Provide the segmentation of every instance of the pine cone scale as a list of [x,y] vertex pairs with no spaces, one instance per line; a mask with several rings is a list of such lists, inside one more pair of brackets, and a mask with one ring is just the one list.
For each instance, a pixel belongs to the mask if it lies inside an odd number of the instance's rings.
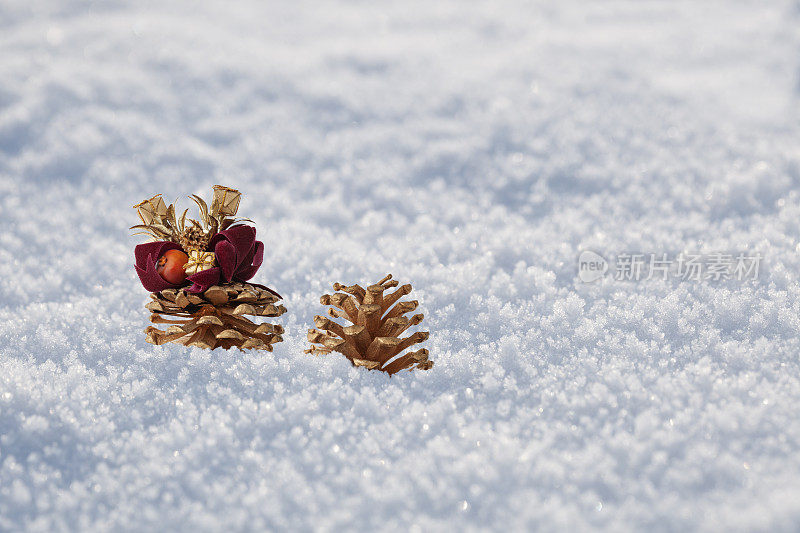
[[[278,298],[273,294],[246,283],[226,287],[214,286],[200,295],[187,294],[184,289],[169,289],[152,295],[153,301],[147,306],[152,312],[151,319],[152,323],[171,324],[165,332],[153,327],[148,328],[148,342],[159,344],[170,342],[213,349],[217,347],[223,348],[258,349],[272,350],[272,345],[282,340],[283,327],[270,324],[256,324],[244,316],[281,316],[286,310],[282,305],[276,306]],[[249,303],[238,303],[242,294]]]

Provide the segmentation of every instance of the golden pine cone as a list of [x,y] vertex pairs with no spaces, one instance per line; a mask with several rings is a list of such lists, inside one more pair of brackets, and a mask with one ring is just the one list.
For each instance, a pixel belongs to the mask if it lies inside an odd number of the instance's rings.
[[409,328],[419,324],[425,316],[417,314],[409,318],[404,316],[417,308],[417,300],[398,302],[400,298],[410,293],[413,288],[408,284],[401,286],[388,295],[384,294],[387,289],[398,286],[398,281],[391,281],[390,274],[376,284],[368,286],[366,290],[359,285],[347,286],[335,282],[333,289],[338,292],[332,295],[322,295],[320,304],[333,306],[327,312],[332,318],[340,318],[353,324],[345,327],[327,317],[317,316],[313,319],[316,329],[309,329],[308,339],[312,346],[306,353],[327,354],[333,351],[341,353],[350,360],[353,365],[365,367],[370,370],[380,370],[393,374],[404,369],[416,369],[429,370],[434,364],[428,358],[429,352],[424,348],[413,352],[401,353],[409,347],[428,339],[429,332],[417,332],[402,339],[398,337]]
[[283,326],[266,323],[256,324],[243,315],[278,317],[287,311],[283,305],[274,305],[282,298],[272,291],[246,283],[231,283],[231,284],[212,286],[203,293],[193,294],[181,289],[168,289],[151,295],[153,300],[146,307],[152,312],[151,322],[158,324],[171,324],[164,332],[150,325],[145,331],[148,342],[157,345],[173,342],[212,349],[217,348],[262,349],[272,352],[272,345],[282,341]]
[[183,230],[179,235],[179,243],[186,253],[189,254],[194,251],[200,252],[204,252],[209,243],[211,236],[199,227],[195,226],[191,226]]

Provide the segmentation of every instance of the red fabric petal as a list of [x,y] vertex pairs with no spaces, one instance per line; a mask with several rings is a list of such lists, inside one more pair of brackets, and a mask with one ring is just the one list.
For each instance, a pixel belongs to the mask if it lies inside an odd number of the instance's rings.
[[214,250],[217,244],[222,241],[226,239],[224,233],[225,232],[217,232],[210,240],[207,249],[210,250]]
[[222,271],[222,277],[226,282],[230,282],[235,272],[238,265],[237,260],[237,251],[233,244],[226,240],[222,240],[214,247],[216,259]]
[[239,269],[236,273],[235,277],[242,281],[248,281],[254,276],[260,267],[263,261],[264,247],[263,242],[257,240],[254,247],[248,255],[249,259],[245,262],[241,264]]
[[236,225],[222,232],[227,240],[229,240],[240,255],[236,258],[240,263],[244,259],[244,255],[253,247],[256,235],[256,231],[253,227],[245,225]]
[[218,264],[222,270],[222,279],[229,282],[234,279],[246,281],[253,277],[263,261],[263,244],[255,240],[256,232],[255,228],[245,225],[237,225],[214,235],[209,244],[209,248],[214,250]]
[[239,277],[238,275],[242,270],[247,268],[252,265],[253,258],[255,253],[255,245],[246,251],[239,257],[239,261],[237,263],[237,269],[234,277]]
[[146,269],[135,266],[136,271],[144,288],[150,292],[159,292],[166,289],[180,287],[164,280],[157,271],[155,264],[156,259],[152,256],[148,256],[153,258],[153,262],[149,263]]
[[158,241],[135,246],[135,256],[136,262],[135,269],[144,288],[150,292],[158,292],[170,288],[177,288],[181,286],[170,283],[163,279],[157,271],[156,262],[166,251],[173,249],[182,249],[178,244],[167,241]]
[[136,265],[143,269],[146,268],[147,257],[151,255],[157,259],[161,257],[165,252],[171,249],[182,249],[178,244],[168,241],[155,241],[147,243],[140,244],[135,247],[135,255]]
[[194,283],[191,287],[187,289],[187,292],[194,293],[203,292],[213,285],[217,285],[220,283],[221,275],[221,269],[218,267],[214,267],[194,274],[187,277],[187,281]]

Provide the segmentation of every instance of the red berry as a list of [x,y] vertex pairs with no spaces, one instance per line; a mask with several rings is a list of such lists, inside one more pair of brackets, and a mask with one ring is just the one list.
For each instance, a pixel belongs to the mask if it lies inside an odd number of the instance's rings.
[[185,266],[188,261],[188,255],[181,250],[173,249],[168,251],[157,261],[157,271],[163,279],[172,284],[182,284],[186,278]]

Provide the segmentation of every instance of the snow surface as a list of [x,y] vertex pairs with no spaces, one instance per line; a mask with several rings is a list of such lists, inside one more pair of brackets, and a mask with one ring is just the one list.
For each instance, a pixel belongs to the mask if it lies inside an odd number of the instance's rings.
[[[800,2],[617,2],[288,2],[4,0],[0,13],[0,530],[398,530],[800,530],[800,254]],[[285,340],[273,354],[214,351],[146,344],[147,298],[133,271],[132,205],[152,194],[207,196],[213,183],[235,186],[245,192],[241,213],[254,219],[269,254],[257,278],[285,295]],[[413,284],[426,318],[433,371],[388,376],[352,368],[344,358],[305,356],[305,332],[332,282],[375,282],[388,272]],[[584,248],[602,252],[759,252],[765,259],[758,281],[580,283],[575,260]]]

